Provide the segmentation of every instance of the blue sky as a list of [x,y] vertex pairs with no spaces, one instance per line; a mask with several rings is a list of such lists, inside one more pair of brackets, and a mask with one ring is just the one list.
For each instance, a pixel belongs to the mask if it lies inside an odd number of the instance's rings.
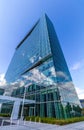
[[56,32],[64,54],[66,60],[74,83],[80,98],[84,98],[84,50],[84,0],[6,0],[0,0],[0,80],[1,84],[4,80],[3,77],[7,69],[13,55],[16,47],[20,41],[21,41],[30,29],[32,26],[44,12],[47,13],[47,14],[52,21],[54,25]]

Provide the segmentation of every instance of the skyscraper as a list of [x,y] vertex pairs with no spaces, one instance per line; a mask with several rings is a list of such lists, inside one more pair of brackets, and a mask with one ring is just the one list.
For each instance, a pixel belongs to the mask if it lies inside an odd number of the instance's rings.
[[80,103],[73,84],[71,76],[69,71],[62,51],[59,42],[54,28],[52,23],[46,14],[39,19],[26,36],[20,43],[16,48],[14,55],[9,66],[6,74],[5,77],[8,83],[20,82],[19,83],[18,88],[14,90],[13,91],[11,95],[12,96],[23,97],[23,96],[25,89],[25,85],[27,86],[26,91],[26,98],[28,99],[32,99],[36,101],[36,104],[25,106],[27,109],[27,114],[30,116],[34,116],[32,115],[43,117],[47,117],[66,118],[72,116],[73,112],[72,109],[75,104],[76,108],[79,104],[80,107]]

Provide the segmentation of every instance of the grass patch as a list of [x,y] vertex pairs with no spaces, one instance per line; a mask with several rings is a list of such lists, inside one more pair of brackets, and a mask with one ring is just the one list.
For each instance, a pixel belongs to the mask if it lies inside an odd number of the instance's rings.
[[46,123],[50,124],[63,125],[64,125],[77,122],[84,121],[84,117],[77,117],[66,119],[61,119],[59,120],[55,118],[47,118],[33,117],[25,117],[26,122],[27,121],[31,121],[29,120],[36,122]]

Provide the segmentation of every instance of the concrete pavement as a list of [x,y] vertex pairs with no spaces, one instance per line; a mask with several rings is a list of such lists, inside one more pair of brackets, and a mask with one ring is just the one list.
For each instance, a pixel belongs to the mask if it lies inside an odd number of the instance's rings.
[[67,125],[61,126],[49,124],[41,123],[30,122],[26,121],[26,122],[21,121],[17,123],[17,125],[4,126],[2,127],[1,125],[0,130],[84,130],[84,121],[82,122],[75,123]]

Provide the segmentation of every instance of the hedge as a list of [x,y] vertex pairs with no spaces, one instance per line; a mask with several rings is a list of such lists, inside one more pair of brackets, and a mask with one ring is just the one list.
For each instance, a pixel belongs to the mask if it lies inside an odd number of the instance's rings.
[[10,117],[10,114],[2,113],[0,113],[0,117]]
[[60,125],[64,125],[77,122],[84,121],[84,117],[77,117],[66,119],[59,119],[59,120],[55,118],[47,118],[33,117],[27,117],[29,116],[25,117],[26,122],[27,121],[31,121],[44,123],[53,124]]

